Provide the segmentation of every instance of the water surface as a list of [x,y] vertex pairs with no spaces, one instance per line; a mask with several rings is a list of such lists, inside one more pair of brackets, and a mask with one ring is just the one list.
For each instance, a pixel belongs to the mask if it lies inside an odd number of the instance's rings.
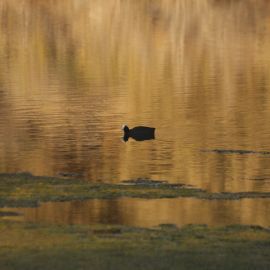
[[122,198],[113,200],[97,200],[49,203],[42,204],[37,208],[4,209],[8,211],[20,213],[22,215],[15,217],[7,217],[7,219],[39,223],[54,224],[79,224],[83,225],[96,224],[117,224],[140,227],[152,227],[161,224],[175,224],[178,226],[182,226],[190,224],[205,224],[209,226],[223,226],[235,224],[250,225],[257,225],[265,227],[270,227],[270,217],[269,213],[270,199],[246,199],[235,201],[226,200],[222,201],[216,201],[202,200],[190,198],[162,199],[154,199],[148,200],[146,199]]
[[[232,191],[270,191],[270,155],[262,153],[270,151],[270,29],[270,1],[262,0],[219,1],[213,0],[148,0],[144,1],[94,0],[59,0],[49,1],[35,0],[1,0],[0,5],[0,172],[28,171],[37,175],[56,175],[70,173],[89,181],[119,182],[126,179],[147,178],[188,184],[215,192]],[[121,142],[122,133],[120,128],[123,124],[152,126],[156,128],[156,140],[143,142],[129,141],[125,144]],[[252,151],[245,155],[235,152],[219,152],[203,151],[212,149]]]

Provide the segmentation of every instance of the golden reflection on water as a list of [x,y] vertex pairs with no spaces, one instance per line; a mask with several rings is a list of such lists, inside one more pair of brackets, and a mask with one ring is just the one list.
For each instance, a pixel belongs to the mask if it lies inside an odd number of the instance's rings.
[[235,201],[217,201],[201,200],[189,198],[167,199],[156,199],[152,200],[123,198],[116,200],[93,200],[82,202],[70,202],[48,203],[42,204],[39,208],[21,209],[7,209],[11,211],[17,211],[23,215],[12,219],[33,222],[56,224],[119,224],[131,226],[148,227],[152,227],[161,224],[175,224],[179,226],[190,224],[206,224],[210,226],[222,226],[234,224],[253,225],[257,225],[265,227],[270,227],[270,217],[269,215],[270,199],[246,199]]
[[[268,121],[270,115],[270,2],[265,0],[220,1],[214,0],[147,0],[141,1],[125,0],[53,0],[1,0],[0,5],[0,168],[1,172],[28,171],[40,175],[56,175],[60,173],[77,173],[92,181],[118,182],[127,179],[145,177],[189,184],[213,191],[270,191],[270,176],[269,155],[224,155],[199,151],[206,149],[245,149],[259,151],[270,151],[270,125]],[[157,141],[140,143],[131,141],[126,144],[120,142],[121,133],[120,128],[123,123],[130,125],[149,125],[157,128]]]

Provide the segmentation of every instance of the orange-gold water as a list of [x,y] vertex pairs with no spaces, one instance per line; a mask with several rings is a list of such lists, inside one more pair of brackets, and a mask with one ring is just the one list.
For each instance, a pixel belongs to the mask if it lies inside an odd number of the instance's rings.
[[[243,0],[237,1],[219,0],[64,0],[0,0],[0,172],[28,171],[38,175],[57,175],[63,173],[70,173],[90,181],[118,182],[128,179],[144,178],[159,179],[188,184],[215,192],[230,191],[270,191],[270,156],[257,153],[244,155],[236,154],[223,154],[200,151],[214,149],[236,149],[258,151],[270,151],[270,6],[269,0]],[[157,127],[156,141],[136,142],[131,140],[125,144],[121,142],[121,124],[132,126],[145,125]]]

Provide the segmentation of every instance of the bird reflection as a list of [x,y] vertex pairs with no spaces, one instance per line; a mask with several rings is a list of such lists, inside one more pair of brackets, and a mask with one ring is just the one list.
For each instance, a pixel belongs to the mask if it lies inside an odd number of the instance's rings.
[[124,132],[123,141],[127,142],[130,137],[135,140],[138,141],[150,140],[155,139],[155,128],[142,126],[138,126],[131,129],[129,129],[127,125],[125,125],[121,128]]

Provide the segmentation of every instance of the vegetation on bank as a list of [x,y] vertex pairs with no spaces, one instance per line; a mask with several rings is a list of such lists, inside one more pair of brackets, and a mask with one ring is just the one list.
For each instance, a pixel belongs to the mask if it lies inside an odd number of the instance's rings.
[[[257,226],[243,226],[237,225],[219,228],[209,228],[204,225],[191,225],[179,228],[172,224],[165,224],[150,228],[138,228],[115,225],[54,225],[19,222],[8,220],[9,216],[18,215],[15,213],[3,210],[0,214],[0,269],[11,270],[51,269],[58,270],[84,269],[99,270],[115,269],[144,270],[153,269],[157,270],[166,269],[174,270],[189,269],[263,269],[270,269],[270,229]],[[96,198],[105,199],[123,197],[156,198],[185,197],[194,197],[206,199],[220,199],[265,198],[270,197],[270,193],[212,193],[179,184],[169,184],[165,182],[139,179],[134,181],[126,181],[121,184],[89,183],[70,179],[61,179],[49,177],[38,177],[26,173],[22,174],[0,174],[0,206],[36,206],[39,202],[52,201],[77,200]]]
[[63,269],[67,270],[82,269],[100,270],[105,269],[137,269],[153,269],[157,270],[162,269],[178,270],[185,269],[239,269],[270,269],[270,230],[259,227],[245,226],[233,226],[221,228],[209,228],[205,226],[192,225],[181,228],[171,225],[161,225],[152,229],[134,228],[130,227],[97,225],[93,226],[70,226],[42,225],[0,221],[0,269],[10,270],[15,269],[26,270],[37,269]]
[[0,174],[0,207],[32,207],[37,206],[40,202],[55,201],[81,200],[92,199],[111,199],[123,197],[146,198],[150,199],[159,198],[194,197],[201,199],[232,200],[247,198],[270,198],[270,192],[250,192],[228,193],[212,193],[199,189],[179,184],[171,184],[161,181],[145,180],[127,181],[119,184],[97,183],[91,183],[74,179],[66,179],[50,177],[45,177],[33,176],[27,173],[19,174]]

